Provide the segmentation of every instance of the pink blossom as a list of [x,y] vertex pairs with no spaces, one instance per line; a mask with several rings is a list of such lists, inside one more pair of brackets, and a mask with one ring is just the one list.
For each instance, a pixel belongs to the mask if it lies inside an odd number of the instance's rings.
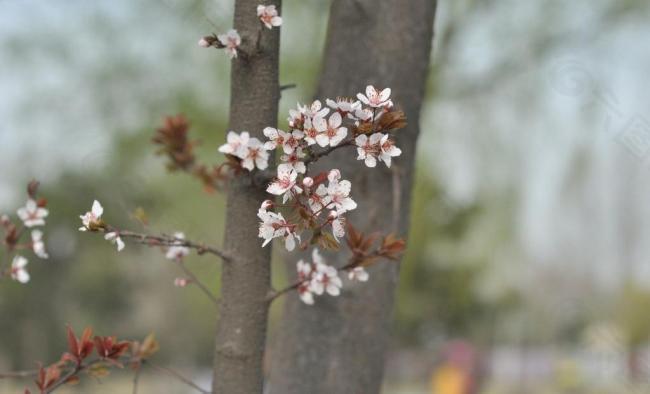
[[32,249],[35,254],[39,257],[43,259],[48,259],[49,256],[45,249],[45,245],[43,239],[43,235],[42,231],[38,230],[34,230],[31,232],[32,244]]
[[250,137],[249,133],[247,131],[243,131],[240,135],[232,131],[229,131],[227,135],[227,143],[223,145],[218,148],[219,152],[232,155],[238,157],[243,157],[246,153],[246,147],[248,144]]
[[374,133],[368,139],[368,135],[362,134],[355,138],[355,143],[357,146],[357,151],[358,155],[357,160],[364,160],[367,167],[375,167],[379,156],[381,152],[379,144],[383,136],[383,133]]
[[294,169],[298,173],[303,174],[306,172],[306,168],[305,163],[301,160],[306,156],[300,147],[296,147],[296,149],[290,154],[281,156],[281,160],[284,162],[278,166],[278,170],[282,169],[283,172],[287,172]]
[[317,249],[314,249],[312,253],[312,258],[316,268],[310,284],[310,290],[317,295],[321,295],[326,291],[329,295],[336,296],[340,295],[340,290],[342,286],[342,282],[338,275],[336,268],[325,264],[324,260],[320,255]]
[[174,286],[179,287],[186,287],[191,281],[190,279],[179,277],[178,277],[174,279]]
[[302,193],[302,189],[296,184],[297,172],[291,168],[281,167],[283,168],[278,167],[278,174],[277,179],[268,186],[266,190],[268,193],[276,195],[283,195],[283,203],[290,199],[293,192],[298,194]]
[[386,166],[390,168],[391,164],[391,158],[394,157],[400,156],[402,152],[401,149],[397,148],[392,140],[389,139],[389,135],[387,134],[381,138],[380,145],[380,150],[381,152],[379,156],[380,160],[385,162]]
[[357,97],[361,102],[374,108],[385,107],[391,107],[393,101],[389,100],[391,92],[390,88],[383,89],[381,92],[377,92],[377,90],[371,85],[366,86],[366,94],[358,93]]
[[11,266],[10,274],[12,279],[24,284],[30,281],[30,276],[25,267],[28,265],[28,261],[24,256],[16,255],[13,259]]
[[178,261],[182,260],[185,256],[189,255],[190,251],[189,247],[182,245],[185,238],[184,233],[180,232],[176,232],[174,235],[175,241],[167,250],[165,257],[170,260],[174,260]]
[[93,227],[98,226],[101,222],[101,217],[104,211],[102,205],[96,200],[94,200],[91,210],[80,217],[82,221],[82,227],[79,228],[79,231],[87,231]]
[[346,116],[353,117],[353,115],[356,111],[361,109],[361,103],[358,101],[353,101],[352,99],[339,97],[335,101],[330,99],[326,99],[326,104],[334,110],[339,112],[342,116]]
[[348,272],[348,278],[351,280],[355,280],[359,281],[364,282],[368,281],[369,277],[368,273],[363,267],[359,266],[352,269]]
[[45,219],[50,212],[46,209],[38,206],[37,202],[32,199],[28,199],[24,207],[22,207],[17,210],[17,214],[23,222],[26,227],[30,227],[41,226],[45,225]]
[[328,175],[329,184],[327,188],[327,192],[331,204],[335,207],[339,214],[348,211],[354,210],[358,205],[349,196],[351,189],[351,183],[346,180],[339,181],[340,177],[340,172],[337,170],[332,170]]
[[244,152],[243,156],[241,157],[242,161],[242,167],[250,171],[256,168],[263,170],[268,167],[268,160],[269,154],[259,139],[253,137],[249,139]]
[[285,241],[285,247],[288,251],[292,251],[295,247],[296,243],[296,239],[300,242],[300,238],[293,230],[293,226],[286,221],[280,213],[270,212],[260,208],[258,211],[258,217],[263,221],[260,223],[258,236],[264,240],[262,247],[266,246],[272,239],[279,237],[284,237]]
[[282,18],[278,14],[275,5],[271,5],[267,6],[263,5],[257,5],[257,14],[261,21],[268,29],[272,29],[275,25],[276,27],[282,25]]
[[300,259],[297,263],[297,269],[298,279],[301,283],[299,284],[297,290],[300,298],[305,304],[312,305],[314,302],[314,298],[310,286],[311,275],[313,271],[310,263],[307,263]]
[[237,57],[237,49],[241,43],[241,38],[237,31],[232,29],[225,34],[221,34],[216,37],[224,47],[228,55],[231,59]]
[[117,232],[110,232],[106,234],[105,234],[104,238],[112,243],[116,245],[118,252],[124,249],[125,245],[123,241]]
[[202,37],[198,42],[198,46],[203,48],[207,48],[211,46],[211,43],[204,37]]
[[318,100],[316,100],[309,106],[302,106],[298,105],[300,112],[305,116],[310,118],[321,117],[325,117],[330,111],[330,109],[326,107],[322,107],[322,103]]
[[319,133],[316,136],[316,142],[322,147],[328,146],[328,145],[333,147],[338,145],[347,135],[347,127],[341,127],[342,121],[341,114],[335,111],[329,118],[327,122],[322,118],[319,117],[314,119],[314,126]]

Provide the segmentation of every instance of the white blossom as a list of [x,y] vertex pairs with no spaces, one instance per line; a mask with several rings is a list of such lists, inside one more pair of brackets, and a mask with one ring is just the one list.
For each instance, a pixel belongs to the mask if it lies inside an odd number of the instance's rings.
[[359,101],[355,101],[351,99],[338,97],[335,101],[330,99],[326,99],[326,103],[329,107],[338,112],[343,116],[347,116],[353,118],[356,111],[361,109],[361,104]]
[[198,46],[203,48],[207,48],[211,46],[211,43],[204,37],[202,37],[198,42]]
[[292,193],[302,194],[302,189],[296,184],[297,172],[292,169],[284,167],[278,167],[278,174],[277,179],[270,184],[269,185],[266,190],[268,193],[276,195],[283,195],[283,203],[290,199]]
[[124,249],[125,245],[121,238],[117,232],[110,232],[105,234],[104,239],[116,245],[118,252]]
[[387,134],[381,138],[380,144],[380,154],[379,156],[380,160],[384,161],[387,167],[391,167],[391,158],[394,157],[400,156],[402,152],[401,149],[397,148],[392,140],[389,139],[389,135]]
[[347,135],[347,127],[341,127],[342,121],[341,114],[335,111],[329,118],[327,122],[322,118],[320,117],[314,119],[314,126],[319,133],[315,137],[317,143],[322,147],[331,146],[333,147],[338,145]]
[[339,216],[334,219],[333,219],[331,223],[333,236],[334,236],[337,241],[345,236],[345,218],[340,216]]
[[35,254],[39,257],[43,259],[48,259],[49,256],[45,249],[45,245],[43,239],[43,235],[42,231],[38,230],[34,230],[31,232],[32,244],[32,249]]
[[267,5],[269,6],[261,5],[257,5],[257,14],[261,21],[268,29],[272,29],[275,25],[276,27],[281,26],[282,22],[282,18],[278,14],[275,5]]
[[304,134],[305,132],[304,140],[308,146],[313,145],[317,143],[317,137],[320,133],[320,131],[316,129],[315,124],[319,124],[322,129],[325,130],[327,126],[327,122],[321,117],[317,117],[313,119],[311,118],[306,118],[304,124]]
[[340,177],[340,172],[336,169],[331,171],[328,175],[329,184],[327,188],[327,192],[330,201],[340,214],[341,213],[353,210],[358,206],[349,196],[351,189],[351,183],[347,180],[339,181]]
[[26,227],[30,227],[41,226],[45,225],[45,219],[50,212],[46,209],[38,206],[37,202],[32,199],[28,199],[24,207],[22,207],[17,210],[17,214],[23,222]]
[[99,201],[94,200],[91,210],[80,217],[82,221],[82,227],[79,228],[79,231],[86,231],[92,228],[90,226],[95,226],[100,224],[101,217],[103,213],[103,208]]
[[189,247],[183,245],[183,241],[185,238],[184,233],[180,232],[173,233],[176,240],[167,250],[165,257],[170,260],[180,260],[185,256],[189,255],[190,251]]
[[325,117],[330,111],[330,109],[326,107],[322,107],[320,100],[316,100],[309,106],[301,106],[298,103],[298,108],[303,115],[310,118],[321,117]]
[[366,166],[371,167],[375,167],[379,156],[381,152],[379,144],[383,136],[383,133],[374,133],[369,137],[363,133],[355,138],[355,143],[357,147],[357,151],[358,155],[357,160],[364,160]]
[[263,170],[268,167],[268,162],[269,154],[259,139],[253,137],[249,139],[242,157],[242,167],[250,171],[251,171],[257,167],[258,169]]
[[24,256],[16,255],[13,259],[11,266],[11,277],[12,279],[24,284],[30,281],[30,276],[25,267],[28,263],[28,261]]
[[284,162],[278,166],[278,170],[282,169],[283,173],[294,169],[297,173],[304,174],[306,171],[306,167],[305,163],[300,160],[307,156],[303,153],[302,148],[298,147],[290,154],[282,155],[280,159]]
[[296,239],[300,242],[300,237],[296,234],[294,232],[291,225],[284,219],[281,213],[270,212],[262,208],[258,209],[258,217],[263,221],[260,223],[258,236],[264,240],[262,247],[266,246],[272,239],[279,237],[284,237],[285,241],[285,246],[288,251],[292,251],[295,247],[296,243]]
[[357,97],[361,102],[374,108],[385,107],[392,107],[392,102],[390,99],[391,89],[389,88],[383,89],[380,93],[371,85],[366,86],[366,94],[358,93]]
[[219,152],[232,155],[241,158],[245,156],[246,152],[246,148],[248,144],[250,137],[249,133],[245,131],[240,134],[238,134],[230,130],[227,135],[227,143],[223,145],[218,148]]
[[228,55],[231,59],[237,57],[237,49],[241,43],[241,38],[237,31],[232,29],[225,34],[221,34],[216,37],[224,47]]
[[300,298],[305,304],[312,305],[314,302],[314,298],[310,286],[311,275],[313,271],[312,269],[312,265],[303,261],[302,259],[297,262],[297,269],[298,279],[301,283],[299,284],[297,290]]
[[364,282],[368,281],[369,277],[368,273],[363,267],[359,266],[352,269],[348,272],[348,278],[351,280],[355,280],[359,281]]
[[327,265],[319,254],[318,249],[314,249],[312,253],[312,258],[315,265],[315,273],[312,278],[310,285],[310,289],[314,294],[321,295],[325,292],[333,296],[337,296],[340,294],[340,290],[342,286],[342,282],[338,275],[338,271],[335,267]]

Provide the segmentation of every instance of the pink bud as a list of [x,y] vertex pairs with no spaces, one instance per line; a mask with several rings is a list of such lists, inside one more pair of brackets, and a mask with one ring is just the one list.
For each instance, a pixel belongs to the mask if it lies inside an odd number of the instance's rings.
[[202,37],[198,42],[198,44],[200,47],[207,48],[211,46],[210,42],[204,37]]
[[337,218],[339,215],[337,211],[333,211],[333,210],[329,212],[328,216],[329,220],[333,220]]
[[313,184],[314,183],[313,178],[309,177],[305,177],[302,182],[305,187],[311,187]]
[[11,222],[9,216],[5,214],[3,214],[0,218],[0,223],[5,226],[9,225]]
[[265,200],[262,204],[261,207],[264,211],[265,210],[271,209],[274,205],[273,201],[269,200]]
[[339,170],[337,169],[333,169],[329,172],[328,176],[328,180],[329,178],[330,182],[335,181],[340,179],[341,175]]
[[190,280],[183,278],[177,277],[179,278],[175,278],[174,283],[175,286],[179,287],[183,287],[187,286],[190,282]]

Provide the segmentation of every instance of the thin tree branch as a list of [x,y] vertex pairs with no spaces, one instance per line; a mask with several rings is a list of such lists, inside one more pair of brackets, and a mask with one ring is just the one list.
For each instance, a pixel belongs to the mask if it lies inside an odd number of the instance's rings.
[[219,301],[212,293],[198,278],[192,271],[187,268],[182,260],[178,259],[176,261],[181,270],[189,277],[194,284],[198,286],[201,291],[218,307],[220,305]]
[[35,376],[37,375],[39,371],[37,370],[25,370],[21,371],[16,371],[4,372],[0,373],[0,379],[26,378]]
[[338,149],[347,146],[353,145],[354,141],[354,136],[349,138],[345,139],[335,146],[331,146],[325,149],[315,152],[311,151],[309,157],[305,159],[304,163],[307,166],[312,163],[315,162],[321,158],[326,156]]
[[105,230],[106,233],[115,232],[122,238],[130,239],[138,243],[150,246],[178,246],[191,248],[197,250],[198,254],[210,253],[218,257],[227,262],[231,261],[232,257],[224,251],[211,246],[185,239],[178,238],[173,236],[161,235],[152,235],[125,230],[120,230],[107,226]]
[[203,394],[210,394],[210,392],[202,388],[184,376],[180,373],[170,368],[166,367],[159,366],[148,361],[145,363],[150,366],[154,370],[174,377],[180,381],[193,388],[199,392]]

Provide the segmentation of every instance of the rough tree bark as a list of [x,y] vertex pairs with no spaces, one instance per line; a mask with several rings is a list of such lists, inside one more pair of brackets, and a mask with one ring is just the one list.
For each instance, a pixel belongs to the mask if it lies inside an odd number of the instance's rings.
[[[265,343],[268,308],[267,295],[270,288],[270,247],[263,248],[259,247],[257,211],[262,201],[267,197],[263,187],[254,184],[251,177],[239,176],[230,183],[227,197],[225,247],[235,259],[223,265],[222,276],[220,319],[217,328],[214,361],[212,394],[261,393],[263,385],[262,363]],[[242,37],[241,52],[232,63],[231,80],[230,129],[238,132],[249,131],[252,136],[262,139],[262,129],[267,126],[276,127],[279,95],[278,65],[280,29],[264,30],[256,14],[256,8],[259,3],[274,4],[279,10],[281,1],[235,0],[234,27]]]
[[[356,152],[346,149],[339,150],[318,164],[321,169],[340,168],[343,178],[352,181],[352,196],[360,205],[348,218],[361,231],[395,232],[406,237],[413,178],[416,141],[419,133],[419,119],[431,49],[436,0],[334,0],[332,4],[322,73],[316,97],[351,96],[364,89],[367,84],[392,88],[394,102],[405,111],[409,121],[409,127],[397,132],[397,143],[403,152],[390,170],[381,164],[372,170],[356,160]],[[275,394],[376,393],[380,390],[383,375],[384,357],[390,330],[395,288],[398,280],[398,264],[390,262],[382,262],[370,268],[370,282],[347,286],[341,297],[320,297],[314,306],[303,305],[296,296],[288,296],[284,316],[278,330],[271,363],[270,392]],[[330,262],[340,266],[348,256],[340,252],[336,258],[330,255]],[[292,274],[296,267],[289,267]]]

